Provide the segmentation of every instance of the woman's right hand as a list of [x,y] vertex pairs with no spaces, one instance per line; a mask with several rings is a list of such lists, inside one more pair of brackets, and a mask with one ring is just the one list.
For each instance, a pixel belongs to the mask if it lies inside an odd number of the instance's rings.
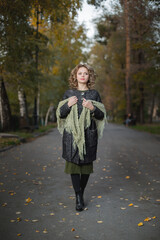
[[69,108],[70,107],[77,103],[78,99],[76,96],[73,96],[69,98],[68,103]]

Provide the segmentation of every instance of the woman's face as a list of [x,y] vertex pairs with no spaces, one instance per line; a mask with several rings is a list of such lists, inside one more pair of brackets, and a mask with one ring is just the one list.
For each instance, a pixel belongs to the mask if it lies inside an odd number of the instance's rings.
[[88,69],[84,67],[80,67],[77,72],[77,79],[78,83],[83,84],[85,84],[86,85],[89,79],[89,74]]

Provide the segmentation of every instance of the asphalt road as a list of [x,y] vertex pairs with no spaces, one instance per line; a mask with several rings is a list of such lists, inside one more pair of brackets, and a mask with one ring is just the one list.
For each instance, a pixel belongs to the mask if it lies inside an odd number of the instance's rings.
[[[64,173],[64,161],[61,156],[61,136],[56,129],[44,136],[38,138],[32,142],[23,144],[4,152],[0,152],[0,240],[14,240],[18,239],[31,240],[70,240],[74,239],[91,240],[160,240],[160,142],[160,137],[145,133],[140,132],[118,125],[108,124],[105,129],[103,138],[99,142],[97,159],[94,163],[94,172],[90,177],[85,193],[85,200],[87,207],[85,211],[78,213],[75,209],[75,202],[74,193],[71,183],[70,176]],[[143,226],[137,226],[142,221]]]

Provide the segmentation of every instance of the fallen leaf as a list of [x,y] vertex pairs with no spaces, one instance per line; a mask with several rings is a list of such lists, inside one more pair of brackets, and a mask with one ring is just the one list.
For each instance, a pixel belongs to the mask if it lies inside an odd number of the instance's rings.
[[80,238],[78,235],[74,237],[77,239]]
[[29,219],[23,219],[27,222],[29,222]]
[[122,210],[125,210],[127,208],[125,207],[121,207]]
[[59,205],[63,205],[63,203],[59,203]]
[[10,220],[11,223],[12,221],[12,223],[16,221],[17,220]]
[[44,229],[43,232],[44,234],[48,233],[47,229]]
[[102,198],[102,196],[98,196],[97,198]]
[[16,212],[17,215],[21,214],[21,212]]
[[34,232],[38,233],[41,231],[37,230]]
[[74,229],[73,227],[71,230],[72,232],[76,230]]
[[20,233],[18,233],[17,236],[22,236],[22,234]]
[[154,219],[157,217],[155,216],[153,217],[151,218]]
[[97,221],[97,223],[103,223],[103,221]]
[[12,196],[16,194],[16,192],[12,191],[7,192]]
[[100,205],[96,205],[97,208],[98,206],[98,208],[102,206]]
[[7,206],[7,203],[3,203],[2,206],[5,207]]
[[30,197],[25,200],[27,204],[28,203],[32,201],[32,200]]
[[147,218],[143,220],[146,222],[147,222],[151,220],[150,216],[149,218],[148,216]]
[[124,178],[129,179],[130,179],[130,176],[127,176]]
[[34,219],[34,220],[31,221],[33,222],[38,222],[38,219]]
[[80,215],[80,213],[76,213],[76,215]]
[[138,224],[139,227],[144,225],[143,222],[141,222],[139,223]]
[[133,203],[132,203],[127,206],[133,206]]
[[23,221],[22,220],[19,216],[17,219],[17,222]]
[[54,213],[50,213],[51,216],[56,215]]

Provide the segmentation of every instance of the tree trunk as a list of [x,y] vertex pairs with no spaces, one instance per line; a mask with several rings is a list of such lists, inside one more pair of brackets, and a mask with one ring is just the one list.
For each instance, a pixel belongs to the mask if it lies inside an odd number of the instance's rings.
[[45,126],[47,126],[48,122],[49,113],[52,111],[53,111],[54,108],[53,105],[49,105],[51,106],[49,107],[45,118]]
[[39,126],[40,111],[40,90],[39,85],[38,83],[38,88],[37,101],[37,122]]
[[131,108],[130,91],[130,70],[131,66],[130,61],[131,56],[130,55],[130,33],[129,16],[129,7],[128,0],[124,0],[124,6],[125,20],[126,36],[126,74],[125,79],[126,95],[126,113],[127,115],[131,112]]
[[154,112],[155,99],[156,95],[157,94],[153,93],[152,98],[151,109],[150,114],[149,123],[152,123],[153,118],[152,120],[153,116],[153,110]]
[[27,105],[26,96],[24,91],[23,88],[19,87],[18,92],[18,96],[20,108],[20,128],[24,128],[29,126],[28,114]]
[[142,81],[140,84],[140,90],[141,94],[140,101],[140,123],[143,124],[144,122],[144,87]]
[[3,82],[3,78],[4,77],[0,76],[0,113],[1,129],[3,131],[7,131],[11,130],[11,113],[9,101],[5,87],[4,80]]

